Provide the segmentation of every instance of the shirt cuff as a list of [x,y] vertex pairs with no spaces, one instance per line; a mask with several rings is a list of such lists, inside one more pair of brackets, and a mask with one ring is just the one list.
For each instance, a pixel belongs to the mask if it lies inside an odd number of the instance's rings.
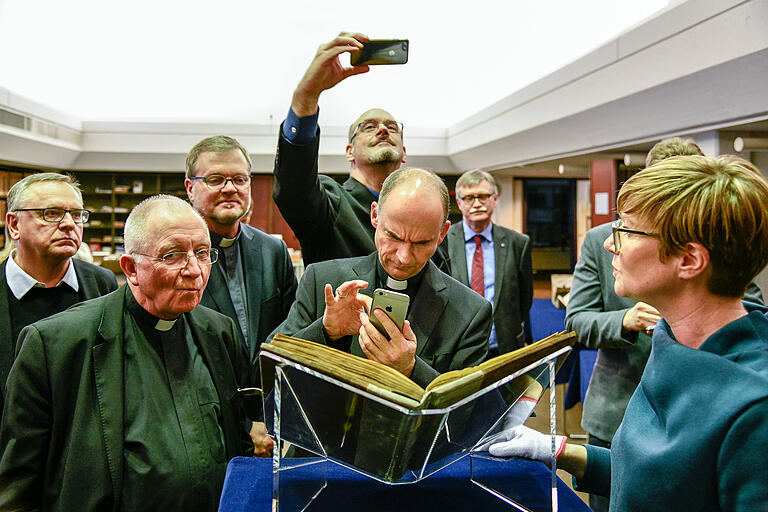
[[307,145],[316,137],[318,127],[319,111],[312,115],[300,117],[296,115],[292,108],[290,108],[282,127],[282,133],[284,138],[292,144],[299,145]]

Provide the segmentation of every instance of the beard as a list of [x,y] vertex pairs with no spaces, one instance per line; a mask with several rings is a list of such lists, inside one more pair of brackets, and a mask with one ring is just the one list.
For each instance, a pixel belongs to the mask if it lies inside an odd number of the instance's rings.
[[402,157],[394,147],[388,146],[387,147],[378,148],[378,149],[371,153],[368,160],[371,165],[389,165],[399,163]]

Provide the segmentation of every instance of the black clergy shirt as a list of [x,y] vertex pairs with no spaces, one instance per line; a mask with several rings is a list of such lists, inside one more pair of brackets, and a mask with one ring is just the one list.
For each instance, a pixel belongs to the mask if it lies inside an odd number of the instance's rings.
[[219,399],[210,374],[182,316],[171,327],[143,309],[129,291],[127,295],[128,314],[123,317],[125,332],[125,445],[124,480],[122,502],[122,510],[204,511],[217,509],[226,469],[227,458],[225,452]]

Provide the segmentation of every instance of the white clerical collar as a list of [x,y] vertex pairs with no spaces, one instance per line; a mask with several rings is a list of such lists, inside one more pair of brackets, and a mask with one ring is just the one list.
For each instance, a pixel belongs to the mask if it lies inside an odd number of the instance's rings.
[[[8,257],[5,273],[8,286],[16,299],[20,300],[34,287],[45,287],[45,284],[38,281],[24,271],[15,261],[16,248],[14,249]],[[66,284],[76,292],[80,291],[75,268],[70,259],[69,265],[61,281],[55,285],[59,287],[62,283]]]
[[233,238],[225,238],[223,236],[219,244],[219,247],[223,248],[227,248],[231,246],[237,241],[237,237]]
[[406,278],[406,280],[397,280],[387,275],[387,279],[386,286],[391,289],[398,291],[403,291],[407,289],[408,282]]
[[156,330],[165,332],[170,330],[175,324],[178,319],[168,320],[158,319],[158,320],[155,326]]

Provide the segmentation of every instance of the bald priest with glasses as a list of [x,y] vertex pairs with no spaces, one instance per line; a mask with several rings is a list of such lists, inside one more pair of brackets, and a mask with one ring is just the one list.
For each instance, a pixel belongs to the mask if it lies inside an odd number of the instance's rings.
[[82,241],[83,225],[89,219],[89,212],[83,208],[82,194],[77,183],[67,175],[52,173],[41,173],[28,176],[12,186],[8,194],[8,212],[5,218],[8,239],[14,241],[15,247],[7,259],[0,264],[0,417],[7,376],[13,362],[17,338],[23,328],[36,321],[62,311],[79,302],[101,296],[118,288],[115,275],[108,270],[73,258]]

